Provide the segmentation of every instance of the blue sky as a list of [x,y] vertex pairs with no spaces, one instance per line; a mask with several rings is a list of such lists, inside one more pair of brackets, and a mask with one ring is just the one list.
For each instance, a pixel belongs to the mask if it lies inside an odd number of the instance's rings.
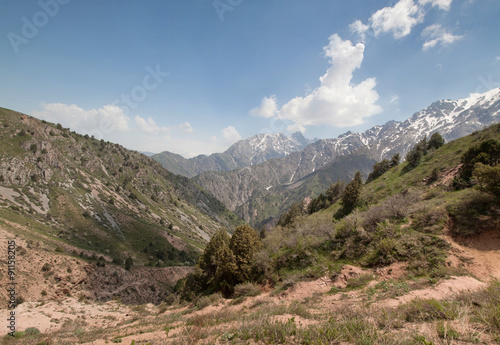
[[167,0],[134,1],[124,0],[50,0],[32,1],[0,0],[0,106],[59,123],[76,131],[121,144],[135,150],[157,152],[168,150],[188,157],[222,151],[237,140],[261,133],[303,131],[306,137],[331,138],[349,130],[361,131],[390,120],[404,120],[438,99],[459,99],[500,86],[500,0],[328,0]]

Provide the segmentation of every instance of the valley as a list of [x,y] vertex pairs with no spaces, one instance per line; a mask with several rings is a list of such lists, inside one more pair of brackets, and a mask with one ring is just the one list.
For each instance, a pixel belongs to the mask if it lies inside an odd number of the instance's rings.
[[[357,184],[352,208],[347,206],[347,194],[355,180],[341,186],[338,194],[328,194],[325,187],[338,180],[348,182],[356,171],[370,171],[376,160],[367,148],[341,155],[305,179],[279,179],[282,157],[244,168],[250,173],[266,168],[265,176],[273,176],[276,186],[258,187],[281,196],[273,201],[277,205],[287,204],[292,192],[313,202],[318,194],[327,193],[329,202],[321,201],[314,209],[289,207],[277,226],[255,232],[211,195],[186,178],[170,174],[149,158],[116,145],[94,140],[16,112],[2,110],[3,142],[0,234],[3,239],[0,250],[7,252],[7,240],[16,242],[17,326],[15,337],[3,336],[3,344],[245,344],[279,343],[294,344],[403,344],[496,343],[499,338],[498,318],[500,241],[499,206],[494,175],[500,155],[500,125],[494,125],[443,145],[439,139],[415,140],[403,162],[387,168],[366,183]],[[2,285],[7,285],[7,267],[0,268]],[[260,209],[249,202],[248,212],[259,215]],[[225,229],[229,229],[241,242],[230,241]],[[217,174],[233,174],[236,184],[241,171]],[[278,218],[278,207],[267,211]],[[497,109],[487,115],[496,119]]]

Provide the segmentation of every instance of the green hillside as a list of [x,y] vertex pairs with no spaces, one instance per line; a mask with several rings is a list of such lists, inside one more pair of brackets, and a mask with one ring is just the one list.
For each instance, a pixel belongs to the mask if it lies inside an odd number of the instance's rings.
[[68,253],[95,259],[99,257],[122,264],[130,255],[136,265],[166,266],[171,265],[193,265],[210,236],[222,227],[232,229],[243,221],[227,210],[219,201],[186,178],[170,173],[154,160],[134,151],[130,151],[119,145],[77,134],[57,124],[49,123],[0,107],[0,221],[16,232],[16,224],[27,225],[32,233],[23,235]]
[[[419,159],[399,164],[368,183],[351,181],[339,195],[331,197],[333,202],[327,203],[320,210],[294,206],[281,218],[279,225],[269,231],[261,233],[263,249],[253,257],[253,282],[266,282],[287,288],[297,281],[328,276],[336,276],[343,265],[349,264],[366,268],[381,268],[397,262],[406,264],[408,274],[423,283],[451,275],[466,274],[459,266],[451,267],[447,261],[450,246],[443,235],[460,239],[476,236],[485,231],[500,231],[500,124],[439,147],[424,140],[413,147]],[[227,262],[224,267],[233,267]],[[224,286],[232,284],[230,280]],[[475,172],[468,173],[469,168]]]

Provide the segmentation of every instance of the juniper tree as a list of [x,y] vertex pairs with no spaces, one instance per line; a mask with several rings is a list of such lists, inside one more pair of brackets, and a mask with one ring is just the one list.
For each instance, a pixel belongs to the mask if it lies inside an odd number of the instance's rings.
[[254,254],[262,248],[262,244],[259,237],[254,229],[247,225],[242,225],[236,229],[230,241],[229,246],[233,253],[235,260],[236,269],[235,276],[235,283],[242,283],[250,280],[252,275],[253,259]]
[[342,195],[341,202],[345,215],[346,214],[350,213],[356,206],[358,204],[359,200],[360,191],[362,184],[361,172],[357,171],[352,181],[347,184],[344,190]]
[[201,284],[203,289],[211,291],[221,291],[227,294],[231,293],[234,281],[234,277],[236,269],[235,258],[233,253],[229,246],[230,239],[227,233],[224,229],[220,229],[210,240],[198,262],[198,266],[201,271]]

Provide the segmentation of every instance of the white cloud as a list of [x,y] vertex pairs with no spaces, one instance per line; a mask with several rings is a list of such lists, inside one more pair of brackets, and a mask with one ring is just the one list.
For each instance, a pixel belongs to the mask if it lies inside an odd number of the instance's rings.
[[165,132],[169,129],[159,127],[152,118],[148,117],[147,120],[139,116],[135,116],[135,121],[139,129],[143,132],[147,134],[156,135],[160,134],[161,132]]
[[270,97],[265,97],[263,98],[259,107],[253,109],[249,112],[251,116],[267,118],[271,118],[275,116],[276,116],[278,107],[277,104],[275,95],[274,95]]
[[390,103],[392,104],[398,101],[399,100],[399,96],[397,95],[395,95],[391,98]]
[[422,33],[422,37],[427,38],[423,46],[423,50],[427,50],[437,46],[438,45],[445,47],[449,46],[455,42],[463,38],[463,36],[458,35],[454,35],[449,32],[445,29],[439,24],[435,24],[425,28]]
[[324,47],[326,57],[330,58],[331,67],[320,79],[321,85],[304,97],[296,97],[284,105],[278,112],[278,118],[292,121],[294,125],[288,126],[292,129],[304,131],[304,126],[315,125],[330,125],[336,127],[343,127],[361,124],[364,119],[378,113],[382,110],[375,102],[380,98],[374,88],[377,82],[372,78],[367,79],[356,85],[351,82],[353,72],[361,66],[365,46],[361,43],[354,45],[349,41],[344,41],[335,33],[330,38],[329,46]]
[[300,132],[305,133],[306,131],[306,127],[303,125],[299,123],[295,123],[295,124],[290,125],[286,127],[286,130],[290,133]]
[[193,128],[189,122],[185,122],[173,127],[161,127],[157,125],[153,119],[149,117],[145,119],[139,116],[135,116],[135,121],[138,127],[143,133],[151,135],[160,135],[158,134],[166,135],[170,134],[170,131],[174,130],[178,130],[186,134],[190,134],[193,132]]
[[410,34],[412,27],[424,21],[424,12],[421,7],[415,4],[413,0],[401,0],[392,7],[386,7],[373,14],[370,19],[372,28],[374,31],[376,36],[382,33],[393,33],[394,38],[398,39],[406,36]]
[[496,61],[500,61],[500,56],[497,56],[496,59]]
[[189,122],[185,122],[183,123],[178,125],[178,127],[182,132],[186,134],[190,134],[193,133],[193,129],[190,123]]
[[450,8],[453,0],[419,0],[419,4],[420,4],[423,6],[430,3],[432,6],[436,6],[443,10],[448,11]]
[[363,24],[360,20],[356,20],[356,21],[350,24],[349,27],[351,33],[358,34],[361,42],[364,42],[366,38],[366,33],[370,28],[370,26]]
[[204,148],[205,151],[210,150],[211,153],[216,152],[222,152],[226,150],[230,146],[243,138],[241,136],[238,132],[233,126],[228,126],[220,131],[222,138],[220,138],[217,136],[210,136],[210,144]]
[[232,144],[240,140],[241,140],[241,136],[235,128],[236,127],[231,126],[227,126],[229,127],[223,129],[222,131],[223,139],[224,137],[226,143]]
[[106,105],[100,108],[96,109],[85,110],[74,104],[69,105],[61,103],[41,103],[42,110],[37,111],[33,111],[34,116],[51,122],[60,123],[65,127],[69,127],[70,129],[80,133],[96,134],[96,136],[113,132],[124,132],[130,130],[129,123],[129,118],[125,116],[122,109],[114,105]]

